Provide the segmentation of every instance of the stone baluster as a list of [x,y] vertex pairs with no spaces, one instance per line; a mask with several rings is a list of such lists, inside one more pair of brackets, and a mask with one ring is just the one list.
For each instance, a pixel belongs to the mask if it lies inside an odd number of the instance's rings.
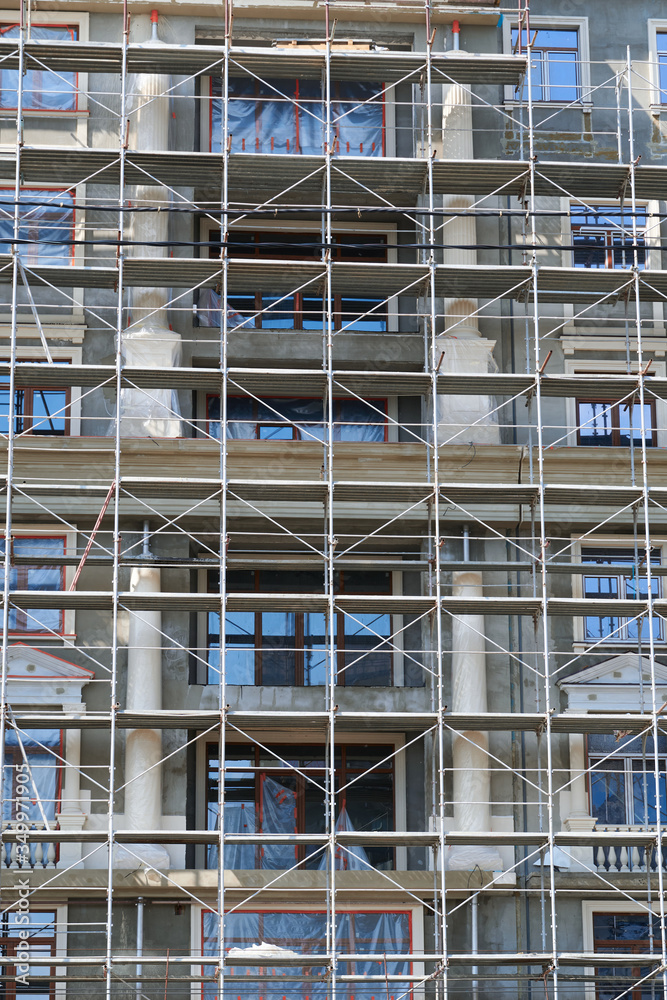
[[620,851],[617,847],[617,857],[620,863],[620,872],[627,872],[630,870],[628,866],[628,848],[624,845],[620,847]]
[[604,847],[600,844],[595,850],[595,864],[598,871],[604,870],[605,866],[605,860]]

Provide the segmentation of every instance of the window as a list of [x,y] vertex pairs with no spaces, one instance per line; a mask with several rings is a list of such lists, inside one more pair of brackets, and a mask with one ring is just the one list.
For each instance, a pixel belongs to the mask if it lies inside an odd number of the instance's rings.
[[[21,591],[64,591],[64,566],[49,565],[49,558],[65,556],[65,537],[31,537],[23,536],[14,538],[12,542],[12,567],[10,577],[10,589]],[[9,613],[9,631],[29,634],[52,633],[62,633],[64,629],[64,614],[62,610],[54,609],[22,609],[11,607]],[[0,540],[0,552],[4,557],[5,545],[4,540]]]
[[658,76],[659,96],[659,103],[667,103],[667,32],[663,31],[656,32],[657,50]]
[[656,811],[659,803],[661,824],[667,822],[667,787],[665,783],[665,755],[667,751],[667,736],[661,734],[659,746],[660,761],[658,791],[656,798],[653,737],[649,734],[645,739],[640,736],[629,736],[618,742],[614,736],[596,735],[588,735],[588,748],[590,771],[590,792],[591,814],[601,826],[635,825],[646,826],[656,825],[657,820]]
[[[228,397],[227,412],[227,438],[263,440],[295,440],[316,441],[324,439],[326,431],[324,402],[320,399],[282,398],[270,398],[261,401],[247,397]],[[334,441],[379,442],[387,440],[387,422],[382,415],[387,413],[387,400],[370,400],[366,402],[352,398],[334,400]],[[220,437],[220,396],[209,395],[207,399],[207,433],[216,438]]]
[[[578,100],[581,94],[579,39],[579,32],[576,28],[562,29],[547,27],[536,27],[531,21],[532,56],[531,71],[532,97],[534,101],[567,103]],[[519,28],[512,28],[512,44],[516,49],[519,45]],[[528,35],[524,28],[520,42],[522,51],[526,49],[528,44]],[[528,89],[524,84],[523,100],[528,100]]]
[[[272,753],[255,745],[227,744],[226,748],[225,781],[225,806],[226,830],[230,833],[300,833],[325,834],[325,746],[275,746]],[[336,747],[335,773],[336,787],[344,790],[338,794],[336,828],[340,830],[390,831],[395,829],[394,810],[394,771],[393,746],[353,745]],[[326,867],[325,854],[320,850],[321,845],[226,845],[224,868],[233,870],[250,869],[289,869],[300,863],[307,869],[322,870]],[[368,870],[369,864],[381,869],[393,869],[395,853],[391,847],[369,846],[340,851],[335,863],[338,869]],[[207,830],[218,829],[219,750],[217,744],[207,747]],[[208,845],[207,868],[218,868],[218,850],[216,845]]]
[[[327,953],[327,916],[326,911],[236,911],[224,915],[226,950],[247,948],[265,943],[276,953],[278,949],[307,956]],[[381,910],[363,911],[336,909],[336,952],[350,954],[391,955],[410,954],[413,950],[412,913],[408,910]],[[292,1000],[324,1000],[330,993],[324,967],[272,965],[268,957],[265,966],[234,967],[234,996],[243,1000],[260,1000],[267,995],[266,983],[256,982],[258,975],[275,984],[275,994],[288,996]],[[396,961],[337,962],[337,974],[374,977],[412,975],[412,962]],[[336,982],[336,996],[342,1000],[369,1000],[379,994],[384,997],[384,988],[378,992],[378,983],[371,980],[366,984],[358,981],[353,983]],[[216,959],[218,952],[218,915],[208,911],[202,914],[202,954]],[[203,986],[204,1000],[213,1000],[218,997],[217,984],[210,982]],[[214,976],[215,966],[206,966],[203,971],[206,976]],[[280,986],[281,977],[287,977],[285,987]],[[398,997],[403,992],[397,983]]]
[[[30,387],[14,389],[14,432],[49,436],[64,436],[70,433],[70,406],[71,392],[69,388],[60,389]],[[9,431],[9,388],[7,383],[0,383],[0,433],[7,435]]]
[[[59,807],[61,788],[61,766],[54,753],[62,757],[62,730],[27,730],[18,734],[15,730],[7,729],[5,739],[5,752],[3,802],[3,821],[10,824],[16,821],[19,813],[27,814],[28,828],[44,829],[45,823],[54,826]],[[23,857],[19,852],[22,848],[18,844],[16,860],[20,868],[47,867],[51,848],[54,860],[57,852],[56,845],[34,843],[26,845],[27,854]],[[2,848],[2,860],[6,866],[11,863],[11,845],[5,844]],[[53,754],[43,748],[53,748]]]
[[[625,269],[633,267],[635,258],[632,212],[611,206],[600,206],[590,211],[584,206],[571,206],[571,225],[573,248],[573,262],[575,267],[606,269]],[[638,266],[643,270],[647,265],[646,235],[647,219],[646,209],[638,208],[636,217]]]
[[[231,79],[229,85],[229,131],[231,135],[231,152],[322,155],[326,140],[326,125],[321,83],[317,81],[280,79],[263,81],[252,79]],[[347,155],[385,156],[385,105],[383,84],[334,81],[332,85],[332,134],[335,152]],[[212,77],[209,124],[211,150],[219,153],[222,121],[221,81]]]
[[[228,684],[252,685],[309,686],[325,684],[327,675],[327,641],[326,616],[320,612],[282,611],[228,612],[226,616],[226,679]],[[338,611],[333,624],[336,650],[337,683],[351,686],[388,686],[392,684],[392,653],[388,640],[392,633],[390,614],[376,613],[347,615]],[[231,571],[226,578],[230,592],[323,593],[322,574],[296,570],[291,572],[271,571]],[[357,594],[390,594],[391,580],[389,571],[363,572],[337,575],[336,593]],[[218,684],[220,677],[220,635],[219,614],[210,612],[207,616],[207,642],[208,684]],[[218,591],[218,573],[211,570],[208,575],[208,592]]]
[[[24,264],[31,266],[47,263],[64,262],[73,262],[74,199],[71,193],[60,190],[38,189],[22,189],[21,196],[19,234],[19,255]],[[14,236],[14,193],[6,188],[0,190],[0,253],[10,253]]]
[[[632,443],[640,447],[642,441],[640,404],[633,402],[615,402],[611,400],[584,400],[576,399],[577,441],[578,445],[617,447],[628,447]],[[644,404],[645,439],[647,447],[657,447],[657,437],[656,404],[654,399]]]
[[604,953],[618,951],[626,955],[636,955],[637,959],[631,965],[614,967],[597,967],[595,972],[598,979],[597,1000],[614,1000],[621,996],[630,1000],[647,1000],[656,995],[654,979],[649,979],[640,985],[632,986],[648,975],[655,966],[642,965],[641,955],[652,954],[659,960],[661,936],[659,916],[647,913],[627,913],[593,912],[594,951]]
[[[20,917],[17,910],[6,911],[2,914],[0,926],[0,954],[5,957],[14,956],[28,944],[29,955],[33,958],[56,954],[56,911],[35,910],[31,907],[25,916]],[[55,969],[39,965],[31,966],[27,975],[29,985],[25,986],[16,978],[22,975],[16,966],[8,965],[3,970],[4,980],[2,996],[8,1000],[15,1000],[19,997],[30,997],[34,1000],[52,1000],[55,996]]]
[[[611,549],[582,549],[582,563],[598,568],[597,573],[583,576],[583,597],[601,599],[647,600],[648,595],[646,572],[646,555],[640,547],[637,561],[633,549]],[[663,641],[663,626],[661,617],[655,616],[651,626],[647,618],[631,620],[612,615],[602,617],[586,616],[584,620],[585,641],[635,642],[639,639],[648,642],[650,626],[655,640]],[[661,578],[652,575],[651,581],[653,598],[661,596]],[[652,552],[651,565],[661,565],[660,552]]]
[[[56,73],[40,68],[27,70],[24,79],[23,105],[25,110],[41,111],[48,113],[77,110],[77,73],[64,71]],[[30,37],[35,40],[58,41],[76,41],[79,36],[78,25],[56,25],[33,24],[30,29]],[[13,110],[17,108],[18,70],[0,69],[0,110]],[[20,29],[18,24],[1,24],[0,29],[0,38],[20,38]]]
[[[228,324],[231,329],[322,330],[326,322],[325,313],[326,300],[322,297],[299,292],[288,296],[239,295],[228,297]],[[264,230],[257,232],[232,231],[227,245],[231,258],[249,258],[312,260],[320,261],[323,255],[320,231],[287,233],[283,231]],[[337,294],[333,297],[334,329],[349,332],[386,332],[388,328],[387,306],[381,297],[364,296],[348,297]],[[387,258],[387,235],[370,233],[336,233],[333,238],[332,260],[336,261],[385,262]],[[205,289],[200,293],[198,316],[201,325],[219,327],[221,298],[217,290]],[[220,234],[217,229],[210,234],[209,257],[219,259]]]

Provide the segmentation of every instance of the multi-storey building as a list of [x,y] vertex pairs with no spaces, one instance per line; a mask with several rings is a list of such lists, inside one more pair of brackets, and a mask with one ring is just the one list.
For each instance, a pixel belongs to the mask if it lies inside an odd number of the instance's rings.
[[0,739],[3,780],[0,982],[5,995],[281,998],[526,997],[667,998],[665,873],[667,649],[666,274],[661,243],[666,206],[667,13],[662,2],[481,0],[191,0],[151,7],[110,1],[23,0],[0,15],[0,335],[2,484],[5,508]]

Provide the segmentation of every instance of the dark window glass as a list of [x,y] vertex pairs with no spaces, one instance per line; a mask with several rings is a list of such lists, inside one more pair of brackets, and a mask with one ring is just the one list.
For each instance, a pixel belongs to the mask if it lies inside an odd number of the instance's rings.
[[[581,96],[579,72],[579,63],[580,59],[578,31],[546,28],[531,26],[530,33],[532,45],[531,56],[531,77],[532,97],[533,101],[548,101],[564,103],[578,100]],[[528,34],[524,29],[520,42],[523,52],[528,48]],[[512,41],[515,48],[520,44],[518,28],[512,30]],[[528,100],[528,83],[524,84],[523,99]]]
[[[45,560],[43,564],[15,564],[10,571],[10,586],[11,590],[64,591],[64,567],[49,565],[49,557],[65,555],[65,539],[61,537],[18,537],[13,540],[13,551],[15,559],[26,557],[31,560],[37,558]],[[42,633],[59,633],[63,631],[64,613],[57,609],[21,609],[13,607],[9,612],[9,627],[11,632]],[[0,540],[0,554],[4,555],[5,547],[4,540]]]
[[[583,577],[584,597],[599,599],[647,599],[648,594],[645,564],[641,550],[639,554],[639,565],[635,564],[634,552],[628,550],[604,550],[584,549],[581,562],[601,567],[610,566],[609,575],[602,573]],[[606,640],[616,642],[638,641],[640,629],[642,641],[648,641],[651,625],[645,617],[641,622],[612,615],[606,615],[601,617],[585,616],[585,640],[590,641]],[[661,640],[663,635],[662,620],[657,614],[653,619],[652,630],[654,639]],[[651,576],[652,596],[657,599],[661,594],[661,577]],[[660,565],[660,553],[651,553],[651,565]]]
[[[600,207],[591,212],[585,207],[573,206],[571,210],[571,224],[574,266],[588,268],[630,268],[634,266],[633,219],[631,213],[612,206]],[[646,265],[646,236],[647,219],[645,210],[639,209],[636,216],[637,240],[637,256],[638,266],[643,269]]]
[[[23,105],[25,110],[49,112],[76,111],[77,106],[77,73],[65,71],[53,72],[41,68],[29,70],[25,73],[23,87]],[[78,27],[65,25],[31,25],[30,35],[33,40],[56,41],[75,41],[78,37]],[[18,70],[0,68],[0,110],[11,110],[17,108],[18,78]],[[10,25],[0,25],[0,38],[20,38],[19,24]]]

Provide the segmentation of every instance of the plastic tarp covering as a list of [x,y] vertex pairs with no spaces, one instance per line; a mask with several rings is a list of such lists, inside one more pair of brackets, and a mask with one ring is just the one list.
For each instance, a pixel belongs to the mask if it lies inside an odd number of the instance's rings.
[[[63,589],[64,572],[61,567],[48,565],[50,555],[62,557],[65,553],[65,543],[63,538],[26,538],[14,538],[14,551],[16,555],[35,556],[43,556],[46,565],[21,567],[21,583],[19,587],[19,569],[13,566],[10,573],[10,588],[43,591],[59,591]],[[45,632],[51,634],[62,631],[63,613],[60,609],[19,609],[12,606],[9,611],[9,629],[14,632]],[[4,540],[0,540],[0,554],[4,554]]]
[[[77,106],[77,74],[72,72],[50,72],[45,69],[33,69],[26,72],[24,82],[23,104],[25,110],[42,110],[48,112],[76,111]],[[0,109],[12,109],[17,108],[18,70],[0,69]],[[42,26],[31,26],[30,37],[35,40],[64,41],[76,40],[77,28],[62,26]],[[0,39],[18,39],[20,35],[19,25],[0,26]]]
[[[266,833],[293,833],[297,832],[296,809],[296,791],[267,776],[261,775],[261,786],[262,831]],[[298,861],[297,845],[263,845],[261,852],[261,869],[279,870],[292,868]]]
[[350,83],[340,82],[338,86],[340,99],[333,102],[332,114],[338,140],[338,152],[343,155],[383,156],[383,123],[384,107],[382,99],[373,100],[383,88],[381,84],[354,82]]
[[[197,314],[200,325],[206,327],[221,328],[221,295],[212,288],[201,288],[199,295],[199,301],[197,309]],[[229,306],[227,311],[228,331],[233,332],[242,328],[255,329],[255,319],[244,317]]]
[[[41,189],[22,189],[20,206],[19,255],[23,262],[30,265],[58,260],[70,261],[73,253],[74,201],[72,195],[64,191]],[[10,253],[14,232],[14,193],[6,191],[0,195],[0,253]]]
[[[290,957],[294,953],[310,956],[326,953],[327,916],[325,912],[306,912],[280,911],[259,913],[238,911],[225,916],[225,934],[226,952],[239,956],[245,948],[255,964],[245,967],[231,966],[228,973],[233,982],[229,984],[230,993],[245,1000],[258,1000],[266,994],[266,984],[254,983],[248,978],[260,974],[279,980],[284,977],[291,977],[285,988],[276,989],[276,993],[309,1000],[313,998],[324,998],[330,993],[330,985],[323,977],[324,967],[271,965],[271,957],[279,955]],[[409,953],[412,947],[410,915],[406,912],[339,912],[336,921],[335,945],[337,953],[370,954],[376,955]],[[218,916],[210,912],[203,915],[203,955],[216,956],[218,940]],[[342,975],[385,975],[385,960],[379,962],[363,961],[338,964],[338,972]],[[350,1000],[354,997],[369,999],[377,993],[377,983],[345,983],[337,982],[336,995]],[[386,962],[386,971],[389,976],[410,975],[410,961]],[[208,983],[203,989],[207,1000],[217,998],[217,987]],[[258,965],[263,951],[266,955],[265,965]],[[213,966],[207,966],[206,974],[213,974]]]
[[[371,867],[365,850],[361,847],[344,848],[338,845],[335,852],[335,870],[351,870],[368,871]],[[340,812],[335,825],[336,832],[353,832],[355,829],[348,815],[347,811],[344,807]],[[328,870],[329,860],[325,851],[318,866],[320,870]]]
[[[495,406],[492,397],[479,395],[439,394],[438,399],[438,443],[455,445],[499,443],[498,414],[491,412]],[[492,373],[498,370],[489,343],[479,338],[460,338],[450,335],[438,339],[438,348],[444,352],[442,372],[479,374]]]
[[[14,821],[18,812],[22,811],[28,814],[27,824],[29,828],[35,824],[42,825],[45,817],[50,826],[55,825],[57,801],[59,760],[41,747],[51,748],[61,757],[61,731],[57,729],[19,732],[7,728],[5,735],[6,758],[3,777],[3,821]],[[28,790],[19,802],[17,794],[17,779],[19,775],[24,779],[20,784]],[[23,867],[34,867],[36,844],[30,846],[30,862],[24,862]],[[2,858],[6,864],[11,857],[11,844],[3,845]],[[26,770],[21,743],[28,763]],[[49,845],[43,844],[44,859]]]
[[[228,121],[232,152],[322,155],[326,136],[325,112],[320,84],[314,81],[269,80],[265,82],[234,79],[230,81]],[[383,156],[384,102],[378,95],[385,88],[379,83],[342,82],[336,85],[332,101],[332,136],[337,152],[347,155]],[[211,150],[218,153],[221,149],[222,101],[214,97],[211,103]]]
[[[256,809],[254,803],[225,801],[225,820],[226,832],[232,834],[251,834],[256,832]],[[224,864],[225,869],[234,870],[252,870],[256,868],[256,844],[229,844],[225,845]],[[212,869],[217,868],[219,854],[217,845],[209,845],[207,853],[207,868]],[[217,810],[217,803],[209,803],[209,829],[219,830],[219,824]],[[216,821],[211,825],[214,816]]]
[[[168,389],[146,389],[122,388],[120,398],[121,434],[126,437],[146,437],[165,438],[178,437],[181,433],[180,408],[177,391]],[[152,368],[179,367],[181,359],[181,337],[164,327],[147,323],[140,328],[123,333],[123,355],[128,365]],[[112,424],[107,431],[109,437],[114,433]]]
[[[227,410],[227,437],[233,439],[293,439],[295,429],[297,439],[308,441],[323,441],[326,437],[326,428],[324,424],[324,405],[322,400],[294,398],[268,398],[256,404],[250,397],[228,397]],[[334,412],[334,441],[365,442],[384,442],[386,424],[382,415],[362,401],[353,399],[336,401]],[[208,432],[212,437],[220,438],[220,411],[219,400],[209,400],[209,422]]]

